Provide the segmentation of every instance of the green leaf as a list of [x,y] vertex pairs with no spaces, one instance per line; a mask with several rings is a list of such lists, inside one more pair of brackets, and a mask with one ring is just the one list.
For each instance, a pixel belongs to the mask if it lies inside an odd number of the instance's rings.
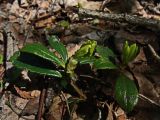
[[20,55],[20,51],[16,51],[18,52],[15,52],[13,56],[11,56],[10,61],[13,63]]
[[118,103],[124,110],[128,112],[132,111],[135,105],[137,104],[138,100],[138,91],[136,86],[133,80],[131,80],[127,77],[124,75],[120,75],[117,80],[116,82],[115,89],[115,98]]
[[3,64],[3,56],[4,55],[0,54],[0,64]]
[[133,44],[129,46],[128,42],[126,41],[124,45],[123,50],[122,56],[123,62],[125,65],[127,64],[133,60],[134,60],[138,53],[139,49],[137,45],[135,44]]
[[74,56],[75,58],[79,58],[87,56],[92,56],[97,44],[97,42],[93,40],[90,40],[86,41],[86,42],[82,44],[81,48],[76,52]]
[[127,40],[123,46],[123,50],[122,55],[123,63],[126,64],[128,63],[127,60],[129,49],[128,42]]
[[69,61],[67,65],[67,73],[71,76],[69,77],[73,80],[76,80],[77,78],[77,76],[74,71],[76,69],[78,62],[77,60],[72,57],[69,59]]
[[99,55],[104,58],[113,57],[115,57],[116,56],[110,48],[98,45],[97,44],[96,50]]
[[78,59],[78,62],[81,64],[90,64],[95,63],[93,62],[97,59],[96,58],[92,56],[90,57],[83,57]]
[[117,69],[117,66],[110,61],[108,58],[108,60],[106,59],[101,58],[97,59],[93,64],[93,67],[97,69]]
[[28,64],[26,64],[20,61],[16,60],[13,62],[13,65],[17,67],[22,69],[26,69],[30,71],[31,72],[38,73],[39,74],[51,76],[56,77],[62,77],[61,73],[57,71],[49,69],[45,69],[40,67],[33,66]]
[[77,60],[71,57],[69,60],[68,64],[67,65],[67,73],[71,73],[74,72],[75,68],[76,69],[78,62]]
[[138,51],[138,48],[136,44],[134,44],[130,46],[130,48],[129,61],[130,61],[134,60],[137,55]]
[[47,60],[49,60],[57,64],[58,65],[63,66],[61,67],[65,67],[65,63],[55,55],[51,52],[44,46],[42,44],[36,43],[32,43],[34,44],[28,44],[21,49],[22,52],[25,52],[33,54],[43,58]]
[[22,76],[21,71],[23,70],[16,67],[12,67],[12,68],[8,70],[5,80],[10,83],[16,84],[20,84],[16,82],[20,79],[18,78]]
[[[55,70],[54,70],[47,68],[47,64],[46,66],[45,61],[44,62],[44,67],[42,64],[38,65],[37,66],[37,61],[41,60],[40,59],[39,57],[36,62],[36,60],[33,61],[33,59],[31,57],[33,56],[29,55],[24,55],[25,53],[16,52],[10,59],[10,60],[14,66],[16,66],[18,68],[22,69],[26,69],[30,71],[31,72],[37,73],[39,74],[52,76],[57,77],[62,77],[61,73]],[[33,64],[31,64],[31,62],[33,62]],[[34,65],[35,62],[36,65]],[[29,61],[30,59],[30,62]]]
[[52,48],[54,48],[60,55],[64,61],[66,63],[68,59],[68,55],[67,50],[64,45],[60,42],[59,41],[56,37],[57,36],[53,36],[49,37],[49,42]]

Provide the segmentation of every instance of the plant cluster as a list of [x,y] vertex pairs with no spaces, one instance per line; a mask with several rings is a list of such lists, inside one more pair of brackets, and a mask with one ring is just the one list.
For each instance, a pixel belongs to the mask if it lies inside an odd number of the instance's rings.
[[[75,70],[78,66],[79,65],[85,64],[89,64],[92,69],[97,70],[102,69],[100,70],[110,69],[108,70],[116,69],[119,71],[119,75],[117,78],[115,88],[115,99],[120,106],[125,110],[128,112],[132,110],[137,103],[138,99],[138,91],[136,86],[133,80],[130,80],[123,72],[123,71],[130,61],[131,62],[137,55],[139,50],[136,44],[129,45],[128,41],[124,45],[122,55],[122,63],[120,64],[116,64],[113,59],[117,59],[117,57],[114,53],[109,47],[105,47],[101,45],[98,45],[96,41],[92,40],[89,40],[83,43],[79,50],[72,56],[68,58],[68,54],[67,50],[64,45],[60,42],[58,38],[54,36],[52,36],[48,39],[50,46],[56,51],[54,52],[49,51],[46,47],[41,44],[37,43],[29,44],[25,45],[21,50],[16,52],[10,59],[14,66],[18,68],[25,69],[26,69],[31,72],[36,73],[47,76],[53,77],[57,77],[61,79],[65,82],[71,84],[75,90],[79,93],[82,98],[85,99],[87,98],[79,88],[75,85],[75,81],[78,80],[78,76],[75,72]],[[66,81],[65,77],[69,75],[70,81],[70,82]]]

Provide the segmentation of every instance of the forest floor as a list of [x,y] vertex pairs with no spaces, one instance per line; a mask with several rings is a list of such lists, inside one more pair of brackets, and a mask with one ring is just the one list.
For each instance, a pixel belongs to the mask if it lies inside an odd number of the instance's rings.
[[[114,99],[114,80],[115,76],[108,77],[108,74],[113,74],[107,71],[103,72],[102,71],[101,82],[93,80],[90,71],[86,71],[84,67],[79,70],[84,74],[91,75],[88,77],[82,76],[82,80],[78,84],[87,96],[87,100],[83,102],[73,104],[72,109],[68,107],[69,98],[77,98],[78,95],[74,92],[60,87],[57,80],[53,80],[49,81],[49,87],[45,91],[45,98],[41,115],[43,120],[70,120],[68,119],[77,120],[160,120],[160,55],[160,3],[155,0],[130,0],[132,5],[124,2],[126,0],[0,0],[0,54],[3,59],[0,66],[0,120],[31,120],[38,119],[37,114],[40,108],[41,95],[43,91],[41,87],[43,83],[40,82],[43,78],[32,73],[31,77],[25,69],[19,74],[13,67],[9,60],[12,55],[18,50],[22,48],[27,43],[41,43],[48,47],[47,35],[56,35],[64,45],[65,44],[70,57],[79,49],[82,42],[88,40],[86,39],[96,40],[98,44],[110,47],[119,57],[122,52],[122,47],[126,40],[132,43],[136,43],[140,48],[140,52],[134,61],[130,63],[128,67],[131,69],[132,77],[137,83],[140,97],[139,98],[138,103],[131,112],[127,113],[120,107],[119,107]],[[102,17],[106,15],[108,17]]]

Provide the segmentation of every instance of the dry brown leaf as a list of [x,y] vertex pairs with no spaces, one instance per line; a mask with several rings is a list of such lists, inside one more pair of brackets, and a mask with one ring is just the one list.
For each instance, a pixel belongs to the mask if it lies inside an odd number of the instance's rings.
[[127,120],[126,114],[125,114],[124,110],[122,110],[119,106],[118,108],[115,112],[116,118],[116,120]]
[[79,0],[79,4],[83,7],[82,8],[93,10],[99,10],[102,4],[102,2],[94,1],[93,1]]
[[28,115],[26,116],[31,115],[36,115],[38,111],[39,103],[39,97],[35,97],[37,98],[30,99],[26,105],[24,109],[23,107],[23,110],[21,114],[23,116]]
[[106,120],[114,120],[113,117],[113,111],[112,113],[113,109],[113,104],[108,105],[108,103],[106,103],[106,104],[108,108],[108,114]]
[[48,8],[50,3],[48,2],[50,1],[40,1],[40,3],[38,3],[39,7],[43,9],[47,9]]
[[[64,101],[65,101],[62,96],[60,97],[61,96],[57,96],[53,98],[53,103],[50,108],[48,113],[47,114],[47,120],[61,120],[61,119],[64,114],[66,110],[66,106]],[[67,100],[70,96],[72,95],[66,94],[64,94]]]
[[47,18],[45,20],[45,18],[37,22],[36,21],[35,27],[36,25],[36,28],[49,27],[47,26],[51,27],[53,24],[55,18],[54,17],[51,17]]
[[81,45],[73,44],[68,44],[67,46],[68,54],[69,58],[70,57],[74,55],[76,51],[80,49]]
[[160,95],[159,95],[155,89],[155,88],[150,80],[151,79],[149,79],[145,76],[139,73],[134,73],[136,78],[138,81],[139,89],[139,93],[140,93],[147,97],[151,98],[151,99],[156,101],[157,99],[157,97],[158,99]]
[[15,91],[16,89],[17,94],[21,95],[19,96],[25,99],[28,99],[38,97],[40,95],[40,91],[39,90],[35,90],[31,91],[22,90],[14,85]]

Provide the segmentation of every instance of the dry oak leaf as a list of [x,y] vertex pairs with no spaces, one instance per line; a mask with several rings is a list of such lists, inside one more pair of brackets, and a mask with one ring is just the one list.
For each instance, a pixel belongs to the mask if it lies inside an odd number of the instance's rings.
[[67,110],[66,108],[66,104],[64,98],[63,97],[65,96],[66,100],[67,99],[72,96],[69,94],[63,94],[65,95],[63,96],[61,95],[62,96],[57,96],[53,98],[53,102],[50,108],[48,113],[47,114],[47,120],[60,120]]
[[25,99],[29,99],[34,98],[40,96],[40,91],[38,90],[29,91],[23,90],[14,85],[15,91],[16,89],[17,94],[19,94],[19,96]]

